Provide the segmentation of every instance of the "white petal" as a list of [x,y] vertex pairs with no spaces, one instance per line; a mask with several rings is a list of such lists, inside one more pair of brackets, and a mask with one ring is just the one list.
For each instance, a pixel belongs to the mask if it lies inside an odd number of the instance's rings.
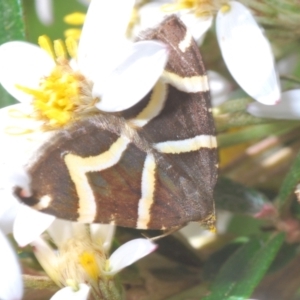
[[92,240],[97,243],[98,242],[100,242],[101,243],[104,250],[106,252],[110,249],[115,232],[115,226],[110,224],[90,224],[90,231]]
[[151,241],[146,239],[140,238],[141,239],[136,239],[128,242],[121,246],[111,255],[109,259],[110,267],[109,274],[113,275],[120,271],[124,268],[132,264],[138,260],[149,254],[154,251],[158,246]]
[[13,229],[13,224],[17,215],[20,204],[15,198],[12,194],[10,190],[8,190],[0,189],[0,230],[5,234],[11,233]]
[[112,112],[121,111],[131,107],[137,103],[149,92],[161,75],[162,73],[168,58],[168,51],[166,46],[160,42],[150,41],[136,42],[132,46],[131,53],[127,56],[126,60],[115,69],[113,73],[109,75],[104,84],[103,90],[95,83],[93,90],[93,96],[100,97],[101,101],[96,105],[101,111]]
[[197,43],[199,45],[201,44],[205,36],[205,34],[212,25],[213,17],[214,16],[202,17],[198,17],[193,13],[184,13],[184,12],[180,14],[180,18],[187,27],[190,32]]
[[52,0],[35,0],[35,6],[36,12],[38,17],[41,22],[42,23],[47,26],[51,25],[53,22],[53,9]]
[[111,69],[110,65],[114,65],[114,60],[118,53],[122,53],[122,48],[120,45],[120,39],[125,39],[125,34],[132,12],[134,4],[134,0],[120,0],[116,1],[98,0],[92,0],[88,10],[84,25],[82,31],[78,51],[78,62],[80,70],[88,77],[92,79],[95,78],[95,72],[100,76],[99,80],[101,80]]
[[162,6],[166,4],[170,4],[170,0],[160,0],[156,1],[153,1],[141,6],[138,11],[139,15],[139,24],[136,25],[138,28],[134,31],[138,33],[139,31],[154,27],[161,23],[166,16],[171,14],[173,13],[169,13],[162,10]]
[[14,223],[13,231],[15,239],[19,245],[19,246],[23,247],[25,246],[34,240],[48,228],[56,218],[53,216],[49,215],[36,211],[25,205],[20,205],[20,207]]
[[300,120],[300,89],[293,90],[287,91],[282,93],[281,100],[278,104],[272,106],[268,106],[258,103],[251,103],[248,107],[248,112],[253,115],[259,117],[271,118],[276,119],[291,119]]
[[[21,186],[29,191],[28,183],[30,182],[30,179],[24,171],[24,166],[33,155],[33,154],[54,132],[43,132],[40,127],[41,123],[29,117],[32,112],[32,107],[28,104],[18,104],[0,109],[0,139],[1,143],[0,152],[0,190],[6,190],[8,194],[12,195],[11,188],[17,185]],[[2,198],[3,201],[10,201],[11,197],[7,197],[7,199]],[[20,145],[22,145],[22,151],[20,151]]]
[[79,284],[80,289],[79,290],[75,292],[71,287],[67,287],[63,288],[57,292],[52,296],[50,300],[64,300],[68,299],[73,300],[84,300],[88,299],[90,288],[88,285],[84,284]]
[[1,281],[0,288],[0,299],[9,300],[13,299],[15,300],[22,299],[23,289],[23,284],[21,275],[21,271],[19,263],[14,251],[1,231],[0,232],[0,247],[1,251],[0,260],[0,283]]
[[[64,242],[74,236],[74,234],[73,223],[69,221],[59,219],[55,219],[55,220],[47,230],[47,231],[53,240],[56,245],[56,246],[60,247]],[[83,226],[85,225],[81,224],[79,224]]]
[[59,264],[59,260],[56,254],[53,249],[49,246],[50,245],[41,238],[39,237],[30,243],[33,248],[33,251],[37,259],[44,270],[52,280],[53,280],[59,285],[62,283],[57,281],[60,279],[58,266]]
[[12,41],[4,44],[0,46],[0,82],[7,91],[20,102],[31,102],[32,96],[21,91],[15,87],[16,84],[35,89],[39,86],[39,82],[42,77],[48,75],[56,64],[47,53],[39,47],[29,43],[18,41]]
[[[47,139],[51,137],[54,132],[46,132],[41,129],[42,122],[37,121],[29,116],[34,112],[32,106],[28,104],[16,104],[0,109],[0,139],[1,143],[0,152],[0,165],[1,167],[0,172],[6,166],[7,170],[11,173],[17,168],[25,165],[33,154]],[[20,151],[20,145],[22,145],[22,151]],[[2,185],[0,181],[0,187]]]
[[265,104],[270,105],[274,104],[279,101],[280,95],[280,88],[274,65],[274,60],[270,45],[253,17],[248,9],[240,3],[233,1],[229,3],[231,9],[226,12],[219,11],[216,20],[216,29],[219,46],[220,46],[223,58],[231,74],[240,86],[252,97],[258,101]]
[[137,33],[142,30],[148,29],[156,26],[163,21],[166,17],[175,13],[179,16],[181,20],[188,28],[194,38],[198,44],[200,44],[205,34],[212,24],[213,17],[211,16],[203,18],[197,16],[190,10],[183,10],[177,12],[173,11],[168,12],[162,9],[162,6],[166,4],[170,4],[170,0],[162,0],[150,2],[142,6],[139,10],[139,18],[140,22],[136,26],[136,28],[134,28],[134,32]]

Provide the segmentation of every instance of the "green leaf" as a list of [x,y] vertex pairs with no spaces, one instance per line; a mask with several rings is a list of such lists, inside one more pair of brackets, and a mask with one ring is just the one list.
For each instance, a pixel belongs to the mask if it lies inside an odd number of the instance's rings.
[[284,234],[280,233],[275,235],[268,236],[265,240],[261,238],[254,238],[237,250],[227,261],[221,269],[214,282],[211,288],[211,294],[208,296],[203,298],[203,300],[211,300],[230,299],[230,297],[243,298],[249,298],[256,287],[265,274],[281,246],[284,239]]
[[221,147],[228,147],[237,144],[246,142],[260,139],[271,135],[274,136],[278,136],[286,133],[295,128],[299,127],[299,122],[290,121],[278,122],[273,122],[269,124],[262,124],[249,126],[240,130],[236,132],[232,132],[220,134],[217,136],[218,146]]
[[263,124],[267,123],[274,122],[273,120],[271,121],[268,119],[258,118],[251,115],[245,112],[237,112],[235,113],[230,113],[222,115],[219,115],[214,113],[215,124],[216,126],[217,132],[221,132],[232,128],[248,126],[259,124]]
[[[70,29],[72,27],[80,29],[83,26],[73,26],[69,25],[64,22],[64,17],[69,14],[75,12],[81,12],[86,13],[87,9],[87,5],[83,5],[80,1],[75,0],[67,1],[55,0],[51,0],[52,5],[54,21],[50,24],[44,25],[38,17],[34,1],[24,1],[25,21],[28,34],[27,37],[30,42],[36,44],[39,36],[45,34],[52,40],[61,39],[65,39],[64,32],[66,29]],[[38,0],[36,1],[42,1]]]
[[[6,42],[14,40],[25,40],[25,28],[23,20],[23,12],[21,2],[21,0],[0,0],[0,45]],[[3,88],[0,84],[0,108],[16,102]]]
[[15,40],[25,40],[25,28],[23,20],[23,12],[22,7],[21,0],[1,0],[0,3],[0,44],[8,41]]
[[300,181],[300,153],[299,153],[294,161],[292,166],[285,178],[279,192],[279,195],[276,202],[277,206],[280,211],[283,211],[289,203],[288,201],[290,196],[294,191],[296,186]]
[[225,245],[220,249],[219,249],[215,252],[213,252],[205,262],[203,266],[203,279],[207,282],[213,282],[224,264],[235,252],[247,242],[249,241],[249,239],[238,238],[234,240]]
[[234,214],[228,223],[226,231],[228,233],[238,237],[249,236],[256,235],[261,233],[261,228],[266,224],[264,220],[262,219],[251,217],[247,215],[235,214]]
[[[225,114],[237,112],[242,112],[246,111],[248,105],[252,102],[251,98],[246,97],[242,98],[240,97],[236,97],[236,99],[231,99],[222,103],[222,104],[217,107],[217,110],[218,114]],[[237,90],[237,91],[242,92],[241,90]]]
[[214,196],[217,208],[229,211],[235,213],[249,214],[253,215],[261,211],[265,204],[270,203],[266,196],[259,192],[251,188],[246,187],[239,183],[233,181],[224,177],[220,177],[215,187]]
[[249,298],[242,297],[238,297],[232,296],[234,297],[230,297],[225,300],[246,300]]
[[11,104],[17,103],[15,99],[9,94],[8,94],[4,88],[0,85],[0,108],[3,107],[7,106]]

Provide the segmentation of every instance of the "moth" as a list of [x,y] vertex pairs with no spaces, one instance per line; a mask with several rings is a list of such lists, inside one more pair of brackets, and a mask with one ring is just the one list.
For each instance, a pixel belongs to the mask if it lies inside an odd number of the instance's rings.
[[156,28],[147,31],[142,35],[141,40],[159,40],[169,47],[170,54],[168,62],[161,78],[150,93],[136,105],[120,113],[102,113],[82,119],[61,130],[39,150],[34,159],[26,168],[31,180],[31,197],[25,197],[21,187],[15,187],[15,193],[22,202],[36,209],[63,219],[88,223],[104,223],[140,229],[148,229],[171,230],[182,226],[192,221],[197,221],[208,227],[213,227],[215,220],[213,192],[217,177],[217,148],[214,124],[211,111],[209,87],[204,64],[197,45],[183,23],[175,15],[166,19]]

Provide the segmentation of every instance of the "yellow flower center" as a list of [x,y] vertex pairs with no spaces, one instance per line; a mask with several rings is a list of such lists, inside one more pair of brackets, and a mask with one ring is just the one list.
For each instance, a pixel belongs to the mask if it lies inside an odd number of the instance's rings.
[[81,265],[90,278],[95,281],[100,277],[100,271],[97,262],[95,255],[96,254],[86,251],[79,256],[79,261]]
[[206,17],[211,15],[221,7],[222,3],[227,2],[226,0],[177,0],[176,3],[172,4],[166,4],[162,6],[162,9],[166,12],[173,12],[183,10],[191,10],[196,16],[197,17]]
[[229,4],[224,4],[221,8],[222,13],[226,13],[230,11],[231,7]]
[[36,113],[35,117],[45,122],[46,127],[55,128],[63,126],[73,120],[78,119],[83,112],[93,109],[95,102],[91,95],[92,85],[80,72],[73,70],[68,59],[68,56],[75,58],[77,51],[77,43],[71,38],[67,39],[65,44],[60,40],[54,41],[53,46],[47,36],[40,36],[39,41],[40,47],[48,52],[51,57],[55,60],[56,65],[48,77],[41,78],[38,89],[33,89],[18,85],[17,88],[33,96],[32,104]]
[[[106,256],[102,247],[103,246],[94,243],[89,235],[88,228],[78,227],[81,232],[77,232],[74,236],[66,240],[58,247],[55,258],[53,258],[52,263],[49,263],[49,257],[45,254],[41,255],[37,255],[37,257],[42,266],[51,279],[59,286],[70,286],[74,291],[78,290],[80,283],[87,283],[95,287],[99,281],[106,278],[103,271],[106,263]],[[36,254],[41,254],[41,252],[37,252]]]

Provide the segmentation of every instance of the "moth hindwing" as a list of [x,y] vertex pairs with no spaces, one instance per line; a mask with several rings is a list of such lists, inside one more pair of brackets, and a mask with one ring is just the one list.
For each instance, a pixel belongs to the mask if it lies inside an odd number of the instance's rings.
[[32,196],[25,198],[20,187],[16,187],[15,192],[21,201],[36,209],[63,219],[84,222],[108,223],[141,229],[170,229],[182,226],[191,221],[198,221],[208,226],[214,226],[214,210],[213,191],[217,176],[217,156],[215,132],[210,106],[210,97],[208,83],[203,62],[197,46],[186,28],[177,17],[171,16],[156,28],[145,33],[141,38],[147,40],[152,39],[161,41],[169,46],[170,57],[162,77],[149,94],[135,106],[118,114],[98,114],[76,122],[57,133],[54,138],[41,148],[36,158],[28,167],[28,172],[31,178],[31,188]]

